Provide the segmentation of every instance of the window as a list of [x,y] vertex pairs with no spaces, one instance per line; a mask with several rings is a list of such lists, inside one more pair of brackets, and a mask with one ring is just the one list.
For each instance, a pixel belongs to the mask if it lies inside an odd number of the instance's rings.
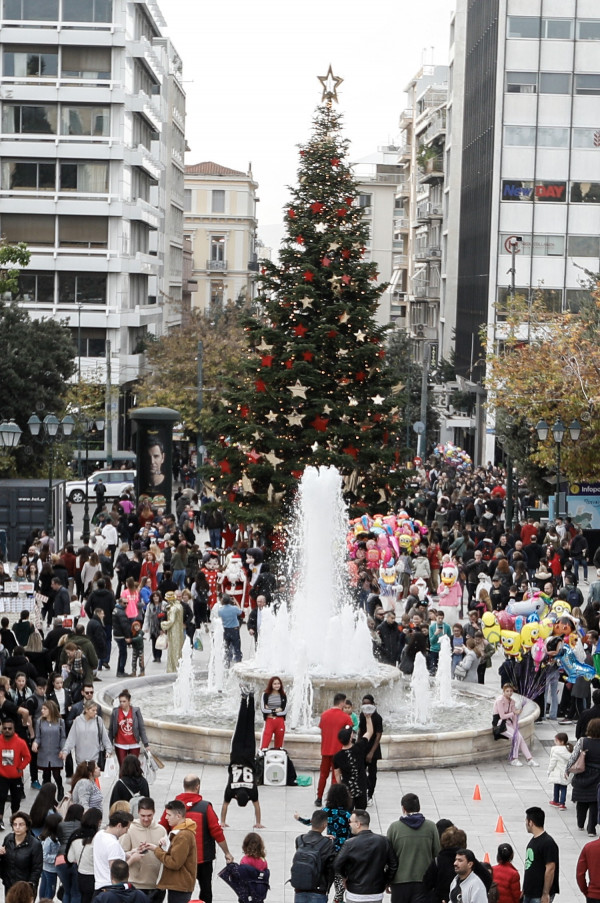
[[538,127],[538,145],[548,147],[567,148],[569,143],[569,129],[560,127]]
[[107,247],[108,241],[108,218],[97,216],[59,216],[59,247],[89,248],[100,248]]
[[185,211],[192,211],[192,189],[184,189],[184,207]]
[[3,160],[2,165],[2,189],[46,191],[55,189],[55,163]]
[[577,36],[579,40],[600,40],[600,20],[580,20],[577,24]]
[[111,76],[111,48],[91,47],[63,47],[61,61],[61,73],[63,77],[71,77],[85,79],[108,80]]
[[534,72],[506,72],[506,91],[509,93],[536,93],[538,84],[538,73]]
[[82,357],[105,357],[106,351],[106,337],[103,329],[82,328],[79,330],[73,327],[72,332],[73,341],[77,349],[77,354]]
[[540,93],[551,94],[571,94],[571,75],[568,73],[540,73]]
[[41,48],[14,47],[10,50],[6,49],[3,55],[3,76],[23,78],[34,77],[38,78],[47,77],[56,77],[58,73],[58,51]]
[[600,127],[596,128],[575,128],[573,131],[573,148],[592,148],[597,150],[600,146]]
[[95,22],[100,23],[112,21],[112,0],[63,0],[63,21],[88,22]]
[[83,162],[79,163],[60,163],[60,191],[74,191],[92,193],[106,193],[108,189],[108,163]]
[[568,40],[573,38],[574,24],[574,20],[570,19],[566,19],[544,18],[542,24],[542,36],[548,39],[566,39]]
[[600,182],[571,182],[570,199],[572,203],[589,203],[600,204]]
[[151,141],[155,138],[156,134],[143,117],[136,113],[133,118],[133,146],[142,145],[148,150],[151,150]]
[[225,264],[225,236],[212,236],[210,242],[210,265],[219,268],[224,268]]
[[74,106],[63,105],[61,109],[61,134],[74,136],[78,135],[87,136],[108,136],[110,131],[109,127],[110,121],[110,107]]
[[365,208],[372,206],[372,195],[369,193],[361,193],[358,197],[358,206]]
[[567,183],[562,181],[551,182],[547,181],[534,182],[526,180],[514,180],[504,179],[502,183],[502,200],[513,202],[521,201],[550,202],[565,202],[567,193]]
[[58,0],[4,0],[3,5],[3,15],[5,19],[36,21],[49,21],[58,19]]
[[537,288],[533,290],[532,293],[533,299],[542,303],[542,304],[548,312],[556,313],[562,311],[562,299],[563,293],[562,289]]
[[[532,235],[522,236],[522,240],[517,246],[517,253],[523,256],[564,256],[565,248],[565,237],[562,235],[549,235],[537,234],[532,237]],[[506,255],[510,255],[512,250],[511,243],[515,236],[513,234],[500,234],[499,248],[500,254]]]
[[59,273],[59,303],[81,303],[106,304],[107,275],[100,273],[96,274],[92,273],[81,274],[69,273]]
[[210,307],[217,306],[224,304],[224,285],[223,281],[220,280],[216,281],[211,281],[210,286]]
[[212,213],[225,213],[225,190],[212,190]]
[[568,245],[568,257],[592,257],[596,258],[600,257],[600,237],[590,235],[588,236],[569,236]]
[[14,214],[3,213],[0,218],[0,227],[3,238],[10,244],[21,242],[34,246],[54,247],[55,241],[55,216],[49,215]]
[[4,104],[2,114],[2,128],[4,133],[11,134],[56,134],[57,118],[57,105],[40,106],[12,104]]
[[506,126],[504,132],[504,140],[506,145],[511,146],[535,146],[535,127],[521,126]]
[[146,201],[150,201],[150,195],[151,179],[145,172],[138,167],[132,167],[132,199],[139,198]]
[[513,16],[508,16],[508,36],[511,38],[540,38],[540,19],[537,17]]
[[575,94],[580,95],[600,95],[600,74],[575,74]]
[[54,273],[34,272],[27,270],[23,270],[19,275],[19,287],[15,297],[16,300],[27,302],[54,303]]
[[579,313],[584,305],[589,305],[592,301],[592,299],[590,291],[585,289],[567,289],[566,294],[566,301],[567,309],[572,313]]

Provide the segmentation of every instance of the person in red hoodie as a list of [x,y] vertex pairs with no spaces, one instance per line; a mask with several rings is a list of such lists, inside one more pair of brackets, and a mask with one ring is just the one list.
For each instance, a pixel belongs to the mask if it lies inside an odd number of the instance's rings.
[[7,719],[2,722],[2,728],[0,738],[0,830],[4,830],[3,820],[6,801],[10,793],[11,805],[11,810],[13,814],[19,810],[20,803],[23,792],[22,778],[25,769],[31,760],[31,754],[26,742],[15,734],[15,722],[11,719]]
[[589,903],[600,900],[600,838],[586,844],[581,851],[577,864],[576,873],[577,884]]
[[[183,783],[184,791],[175,798],[186,805],[186,817],[196,822],[197,866],[197,878],[200,888],[200,899],[205,903],[212,903],[212,880],[213,864],[216,854],[216,843],[222,849],[227,863],[233,862],[233,857],[229,850],[223,830],[211,803],[203,798],[200,794],[200,778],[196,775],[190,774],[185,777]],[[169,831],[165,810],[159,823]]]
[[346,699],[346,693],[336,693],[333,700],[333,707],[323,712],[320,719],[319,726],[321,733],[321,762],[317,794],[314,805],[320,808],[322,804],[322,799],[329,774],[332,773],[332,783],[336,783],[335,773],[333,767],[333,756],[342,749],[342,744],[338,737],[339,731],[347,727],[352,727],[352,722],[350,716],[342,710]]
[[512,863],[514,852],[512,847],[509,843],[504,843],[499,845],[497,853],[497,864],[493,868],[493,880],[496,884],[498,888],[498,903],[519,903],[521,896],[520,878],[519,873]]

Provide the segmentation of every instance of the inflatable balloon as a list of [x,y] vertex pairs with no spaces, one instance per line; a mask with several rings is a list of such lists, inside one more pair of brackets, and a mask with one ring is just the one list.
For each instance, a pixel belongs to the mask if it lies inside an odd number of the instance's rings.
[[565,673],[569,682],[574,683],[578,677],[583,677],[590,682],[596,675],[595,669],[593,665],[589,665],[578,661],[573,649],[564,642],[561,649],[556,656],[556,660]]
[[509,614],[507,610],[504,610],[496,612],[496,618],[501,628],[505,630],[513,630],[515,623],[515,616],[510,614]]
[[544,640],[552,635],[554,623],[548,618],[544,618],[539,624],[539,637]]
[[522,647],[528,648],[532,647],[539,637],[539,623],[526,623],[522,628],[520,634]]
[[571,605],[564,600],[560,599],[556,599],[552,604],[551,609],[558,617],[571,613]]
[[520,615],[527,617],[536,613],[539,617],[543,617],[548,607],[547,603],[548,597],[541,593],[536,594],[519,602],[513,600],[509,601],[506,609],[509,614]]
[[515,617],[514,626],[514,631],[521,633],[522,629],[526,623],[525,619],[523,615],[519,615]]
[[533,644],[531,650],[531,654],[535,667],[535,671],[538,671],[540,666],[547,655],[544,640],[538,637]]
[[494,613],[486,611],[482,617],[482,631],[487,642],[497,646],[501,639],[501,629],[494,615]]
[[520,656],[520,634],[515,631],[506,630],[502,629],[501,632],[501,642],[502,648],[506,656],[510,657],[519,658]]

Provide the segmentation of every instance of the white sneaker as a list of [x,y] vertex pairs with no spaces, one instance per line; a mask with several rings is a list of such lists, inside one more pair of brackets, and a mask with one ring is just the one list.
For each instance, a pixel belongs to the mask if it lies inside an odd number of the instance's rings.
[[535,760],[532,758],[528,760],[527,763],[530,767],[539,767],[539,763]]
[[522,767],[523,763],[517,758],[510,761],[510,765],[513,766],[518,767]]

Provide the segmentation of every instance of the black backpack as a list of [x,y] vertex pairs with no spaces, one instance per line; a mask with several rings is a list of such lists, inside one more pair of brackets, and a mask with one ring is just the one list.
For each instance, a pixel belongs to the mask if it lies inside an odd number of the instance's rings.
[[299,836],[298,845],[292,861],[290,882],[295,891],[314,892],[322,885],[322,878],[323,868],[322,853],[325,845],[326,838],[320,837],[313,842],[307,840],[305,836]]

